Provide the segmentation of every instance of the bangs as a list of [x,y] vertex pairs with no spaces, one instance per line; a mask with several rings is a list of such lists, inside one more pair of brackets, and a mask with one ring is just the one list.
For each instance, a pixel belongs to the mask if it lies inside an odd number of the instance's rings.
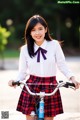
[[39,23],[39,20],[34,18],[33,17],[30,21],[29,26],[30,31],[34,28],[37,23]]
[[39,23],[43,26],[44,26],[45,29],[47,26],[47,24],[44,19],[39,16],[37,17],[34,16],[30,19],[28,27],[30,33],[31,31],[34,27],[35,27],[37,23]]

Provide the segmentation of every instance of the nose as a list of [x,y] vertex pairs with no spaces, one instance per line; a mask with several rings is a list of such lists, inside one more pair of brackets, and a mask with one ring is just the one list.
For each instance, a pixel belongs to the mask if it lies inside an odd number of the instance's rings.
[[39,34],[39,33],[38,29],[35,33],[38,34]]

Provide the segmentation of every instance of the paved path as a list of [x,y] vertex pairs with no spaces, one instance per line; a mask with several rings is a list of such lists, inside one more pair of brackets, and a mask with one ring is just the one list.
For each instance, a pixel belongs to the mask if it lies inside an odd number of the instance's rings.
[[[9,80],[14,78],[14,80],[18,72],[18,61],[17,59],[13,60],[15,59],[9,60],[7,59],[5,62],[5,66],[6,70],[2,71],[0,71],[0,119],[2,120],[1,117],[2,110],[3,112],[8,111],[9,113],[9,120],[25,120],[25,116],[24,115],[17,112],[16,113],[16,109],[15,111],[17,103],[21,90],[18,86],[16,89],[11,88],[8,86],[8,82]],[[57,116],[55,119],[56,120],[80,120],[80,89],[75,91],[70,89],[61,88],[61,90],[60,88],[63,103],[64,111],[65,113],[62,115]],[[73,70],[74,74],[75,74],[78,81],[80,81],[80,57],[68,57],[70,58],[66,58],[67,63],[70,69]],[[57,75],[58,80],[63,80],[61,79],[68,80],[62,75],[64,74],[61,74],[58,70]]]

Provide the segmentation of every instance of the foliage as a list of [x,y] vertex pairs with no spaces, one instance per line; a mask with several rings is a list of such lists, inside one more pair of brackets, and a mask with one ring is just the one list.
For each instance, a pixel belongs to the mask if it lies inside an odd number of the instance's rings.
[[10,32],[8,31],[7,30],[7,29],[0,26],[0,52],[4,51],[5,47],[6,46],[8,42],[7,38],[10,36]]
[[5,48],[6,44],[7,46],[8,40],[9,35],[10,37],[10,32],[6,30],[8,29],[5,28],[0,26],[0,54],[2,61],[1,66],[0,64],[0,69],[4,70],[4,53],[3,55]]
[[[65,40],[64,41],[65,46],[70,46],[80,48],[79,35],[80,34],[79,31],[80,22],[79,11],[79,5],[77,4],[72,4],[74,5],[68,4],[58,4],[57,2],[58,0],[24,0],[0,0],[0,20],[1,24],[8,28],[11,32],[12,33],[9,39],[9,43],[7,44],[14,45],[12,46],[18,45],[19,41],[22,44],[24,42],[22,38],[24,38],[24,34],[25,26],[27,21],[31,16],[35,14],[39,14],[43,16],[49,24],[50,32],[53,38],[61,40]],[[11,26],[7,25],[6,22],[9,19],[11,19],[13,22]],[[66,20],[69,18],[70,21],[67,22],[71,22],[71,27],[66,26]],[[16,40],[16,45],[15,43]],[[13,30],[14,28],[14,32]],[[76,47],[75,45],[76,43]],[[75,42],[76,41],[78,42]]]

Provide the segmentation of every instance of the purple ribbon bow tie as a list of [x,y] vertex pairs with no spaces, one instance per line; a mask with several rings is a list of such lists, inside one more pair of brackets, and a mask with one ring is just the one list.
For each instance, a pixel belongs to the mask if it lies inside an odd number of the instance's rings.
[[44,59],[45,61],[47,59],[45,55],[47,52],[48,51],[40,47],[38,49],[34,54],[35,55],[37,55],[37,62],[40,62],[40,51],[42,55],[42,56]]

